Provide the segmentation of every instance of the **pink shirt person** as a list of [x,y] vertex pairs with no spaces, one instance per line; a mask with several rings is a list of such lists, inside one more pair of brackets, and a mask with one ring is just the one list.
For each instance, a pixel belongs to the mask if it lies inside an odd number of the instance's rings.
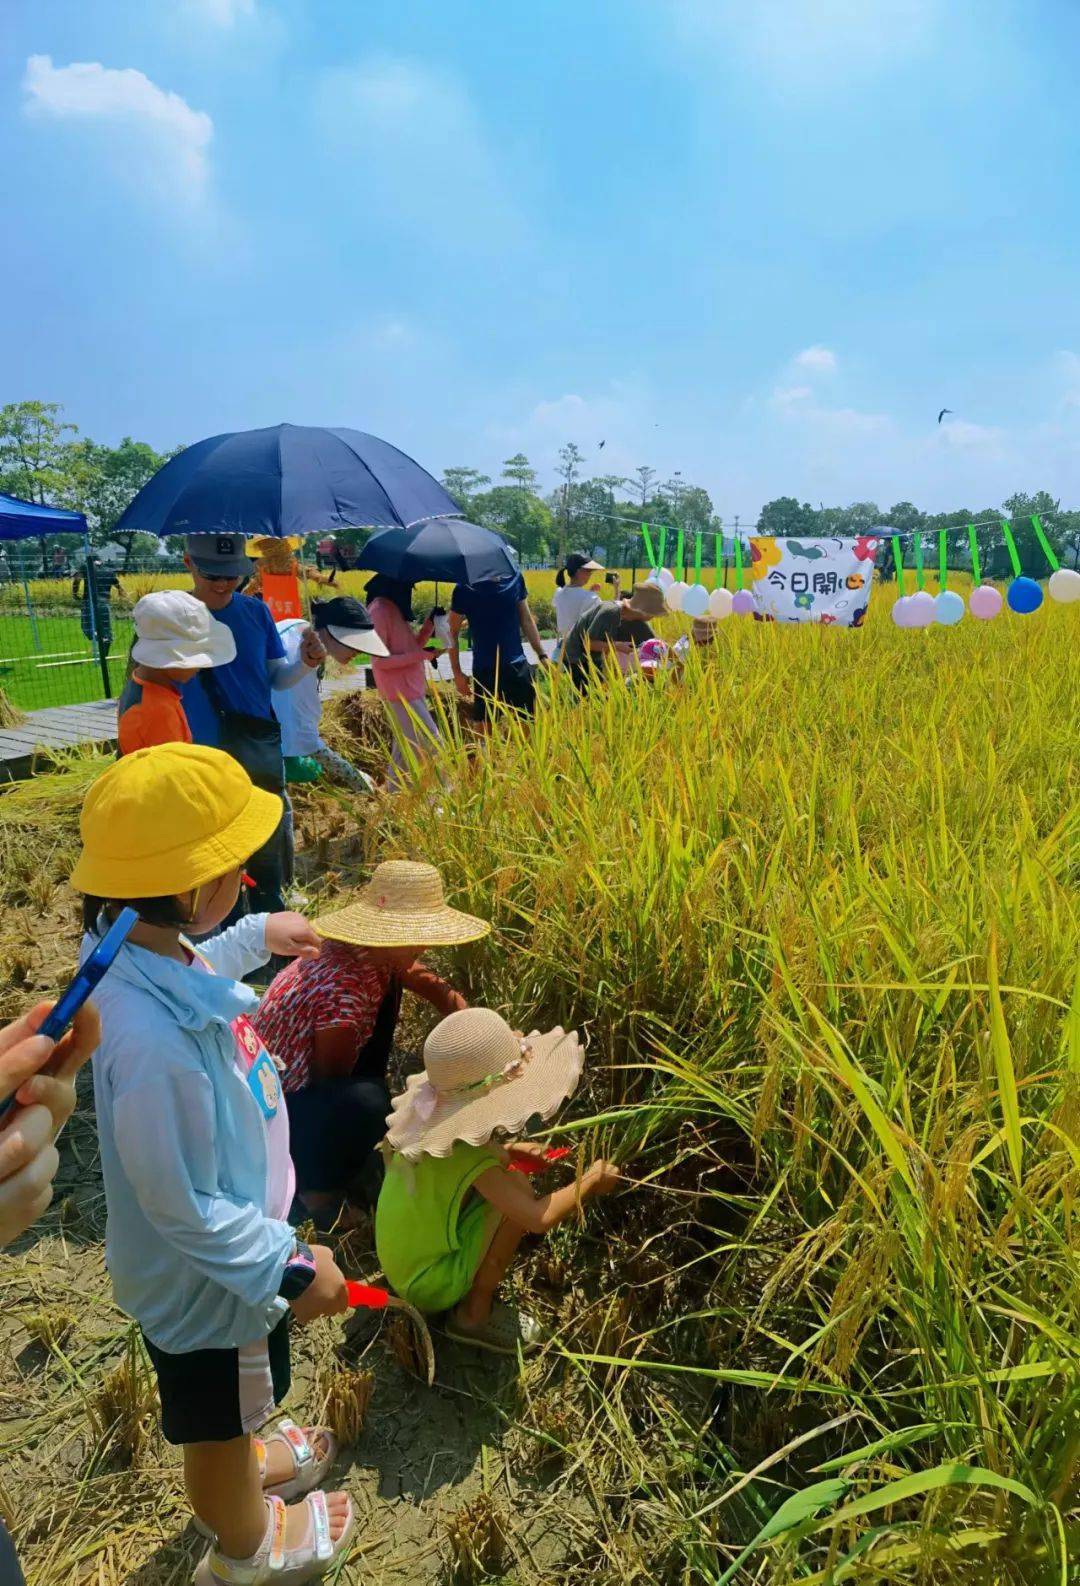
[[377,690],[394,720],[394,744],[387,776],[387,787],[394,791],[413,770],[439,746],[439,731],[426,703],[426,654],[424,645],[434,628],[430,620],[416,633],[411,626],[412,587],[378,574],[367,584],[366,594],[369,613],[375,630],[390,652],[390,656],[371,660]]

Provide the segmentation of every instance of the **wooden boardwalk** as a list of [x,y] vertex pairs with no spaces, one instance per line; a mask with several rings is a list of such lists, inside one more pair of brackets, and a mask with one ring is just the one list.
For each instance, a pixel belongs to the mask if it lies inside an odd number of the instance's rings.
[[[115,745],[117,736],[116,700],[102,700],[78,705],[44,708],[24,713],[23,721],[17,727],[0,729],[0,783],[24,778],[33,772],[35,761],[48,760],[51,752],[87,745],[106,748]],[[322,697],[330,697],[365,687],[366,669],[362,662],[356,664],[346,673],[323,680]],[[451,675],[448,661],[444,655],[439,663],[439,678],[448,682]],[[471,675],[472,653],[462,651],[462,670]],[[545,648],[551,653],[552,641],[545,641]]]

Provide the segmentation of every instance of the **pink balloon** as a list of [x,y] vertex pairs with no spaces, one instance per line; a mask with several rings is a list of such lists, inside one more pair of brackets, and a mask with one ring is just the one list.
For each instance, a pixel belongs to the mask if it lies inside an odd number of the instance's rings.
[[973,617],[984,620],[992,619],[1001,612],[1003,605],[1003,596],[993,585],[981,585],[973,589],[969,597],[969,609]]
[[919,629],[928,627],[934,623],[937,614],[934,598],[927,590],[920,590],[909,597],[908,616],[908,626]]
[[743,589],[735,592],[732,598],[732,612],[736,615],[746,615],[753,612],[755,603],[751,591]]

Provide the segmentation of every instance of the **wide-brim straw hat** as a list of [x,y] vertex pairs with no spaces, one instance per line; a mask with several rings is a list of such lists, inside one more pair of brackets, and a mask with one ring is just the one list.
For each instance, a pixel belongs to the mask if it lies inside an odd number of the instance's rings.
[[491,931],[489,923],[450,907],[446,902],[441,875],[433,865],[414,861],[385,861],[376,868],[370,880],[353,903],[316,921],[316,928],[323,937],[359,947],[437,947],[461,945],[481,939]]
[[667,609],[666,600],[663,592],[658,586],[646,583],[636,586],[628,600],[628,604],[633,611],[647,620],[663,616]]
[[116,900],[178,896],[238,868],[271,837],[282,819],[282,799],[253,785],[245,769],[222,750],[194,744],[167,743],[128,754],[103,773],[87,792],[80,819],[83,848],[71,877],[72,888],[86,894]]
[[386,1139],[391,1148],[410,1161],[423,1155],[446,1157],[458,1142],[482,1146],[498,1131],[512,1137],[521,1133],[531,1118],[549,1119],[576,1088],[583,1068],[584,1050],[576,1033],[559,1028],[518,1038],[500,1015],[490,1009],[472,1008],[448,1015],[430,1034],[424,1048],[424,1072],[407,1079],[405,1091],[393,1100]]

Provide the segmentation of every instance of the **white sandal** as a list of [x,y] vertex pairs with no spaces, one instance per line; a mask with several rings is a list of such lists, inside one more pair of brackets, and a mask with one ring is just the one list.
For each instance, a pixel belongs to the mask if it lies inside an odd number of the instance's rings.
[[193,1578],[194,1586],[284,1586],[297,1586],[322,1576],[347,1552],[355,1520],[355,1513],[350,1499],[345,1528],[336,1542],[331,1537],[329,1513],[325,1493],[317,1491],[308,1494],[302,1502],[308,1511],[308,1526],[304,1541],[298,1547],[286,1548],[285,1541],[287,1510],[284,1502],[276,1496],[267,1497],[268,1526],[260,1547],[250,1559],[238,1560],[225,1557],[213,1546],[196,1567]]
[[[275,1442],[285,1444],[293,1458],[293,1475],[285,1480],[263,1488],[265,1495],[289,1502],[303,1496],[320,1486],[338,1453],[338,1442],[327,1427],[299,1428],[291,1419],[284,1419],[266,1439],[254,1438],[253,1442],[259,1466],[260,1481],[264,1480],[268,1464],[268,1446]],[[196,1515],[193,1520],[194,1529],[207,1538],[212,1534]],[[322,1443],[325,1452],[318,1456],[314,1445],[316,1440]]]

